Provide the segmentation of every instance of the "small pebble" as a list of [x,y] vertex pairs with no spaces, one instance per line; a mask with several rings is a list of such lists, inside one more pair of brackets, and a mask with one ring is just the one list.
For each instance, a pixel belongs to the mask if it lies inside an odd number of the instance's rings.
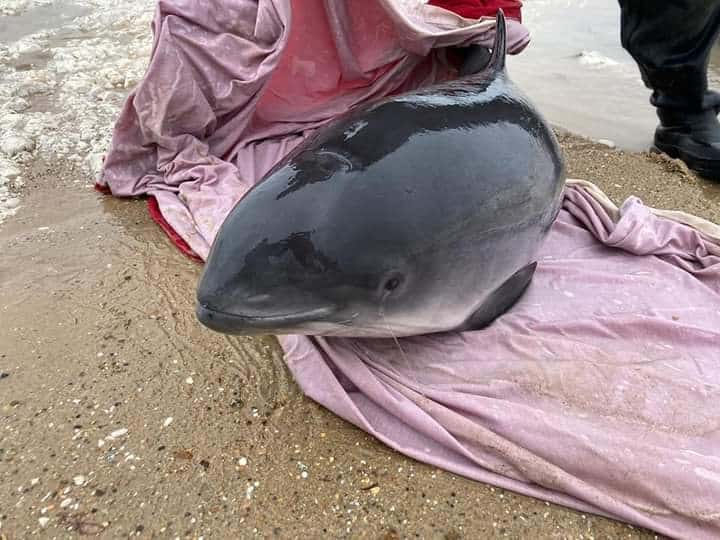
[[80,486],[84,484],[86,481],[86,477],[82,475],[78,475],[73,478],[73,481],[76,486]]
[[129,430],[125,428],[121,428],[112,432],[110,435],[110,438],[114,438],[113,439],[121,437],[127,434]]
[[167,417],[163,423],[164,428],[165,427],[168,427],[173,421],[173,417]]
[[40,517],[38,520],[39,523],[41,527],[45,528],[48,524],[50,520],[48,517]]
[[245,457],[241,457],[238,461],[238,465],[243,466],[243,467],[247,465],[248,461],[249,460]]
[[194,381],[192,377],[190,376],[188,377],[187,377],[185,381],[186,383],[192,385]]

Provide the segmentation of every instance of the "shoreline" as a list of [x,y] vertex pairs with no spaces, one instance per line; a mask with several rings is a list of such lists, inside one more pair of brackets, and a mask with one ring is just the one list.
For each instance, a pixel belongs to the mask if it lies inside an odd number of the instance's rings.
[[[18,170],[39,159],[44,160],[64,159],[79,164],[83,171],[94,177],[99,172],[104,154],[109,144],[114,121],[127,94],[144,76],[149,57],[152,38],[150,27],[154,9],[151,1],[141,8],[139,2],[130,0],[74,0],[72,14],[79,11],[85,13],[55,28],[40,30],[10,43],[0,43],[0,122],[5,128],[0,137],[0,223],[15,212],[22,203],[15,194],[21,193],[24,180]],[[66,7],[53,5],[52,0],[30,1],[21,0],[15,3],[28,9],[19,18],[41,9],[49,24]]]

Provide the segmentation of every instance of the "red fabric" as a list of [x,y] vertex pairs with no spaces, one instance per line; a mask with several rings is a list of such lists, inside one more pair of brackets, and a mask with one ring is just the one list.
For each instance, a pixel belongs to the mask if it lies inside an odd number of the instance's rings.
[[495,17],[498,9],[502,8],[506,17],[522,22],[521,13],[522,2],[519,0],[430,0],[428,4],[446,9],[452,11],[465,18],[476,19],[485,16]]
[[181,252],[192,259],[202,263],[203,261],[190,247],[185,241],[172,227],[165,219],[162,215],[157,201],[155,197],[150,196],[148,199],[148,209],[152,219],[159,225]]

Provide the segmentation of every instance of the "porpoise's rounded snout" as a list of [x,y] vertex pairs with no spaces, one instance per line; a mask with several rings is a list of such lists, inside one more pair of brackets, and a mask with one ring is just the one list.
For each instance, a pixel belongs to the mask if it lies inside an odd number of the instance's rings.
[[249,335],[281,334],[290,332],[294,328],[300,327],[305,323],[321,321],[333,314],[335,310],[329,306],[294,312],[271,315],[258,315],[230,313],[215,309],[198,301],[196,308],[196,316],[201,323],[208,328],[217,332],[226,334]]
[[198,320],[206,327],[217,332],[224,333],[236,333],[233,331],[238,325],[239,321],[233,316],[210,308],[198,302],[196,306],[196,315]]

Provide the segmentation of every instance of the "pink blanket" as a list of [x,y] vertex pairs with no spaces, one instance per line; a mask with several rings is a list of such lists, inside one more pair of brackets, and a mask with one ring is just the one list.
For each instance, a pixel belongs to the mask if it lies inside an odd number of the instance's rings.
[[[569,182],[565,206],[544,249],[536,277],[527,295],[513,310],[484,331],[400,340],[315,339],[295,336],[280,338],[290,367],[303,390],[314,399],[404,454],[473,478],[586,511],[617,517],[675,537],[708,538],[720,536],[720,228],[686,214],[655,212],[631,198],[619,212],[591,183]],[[119,118],[99,184],[118,196],[153,195],[165,222],[203,259],[217,230],[231,207],[276,161],[318,127],[357,102],[422,86],[453,75],[442,48],[454,44],[492,41],[493,20],[470,21],[414,0],[208,0],[159,0],[154,26],[155,44],[147,76],[129,98]],[[510,50],[517,53],[528,43],[525,27],[510,20]]]

